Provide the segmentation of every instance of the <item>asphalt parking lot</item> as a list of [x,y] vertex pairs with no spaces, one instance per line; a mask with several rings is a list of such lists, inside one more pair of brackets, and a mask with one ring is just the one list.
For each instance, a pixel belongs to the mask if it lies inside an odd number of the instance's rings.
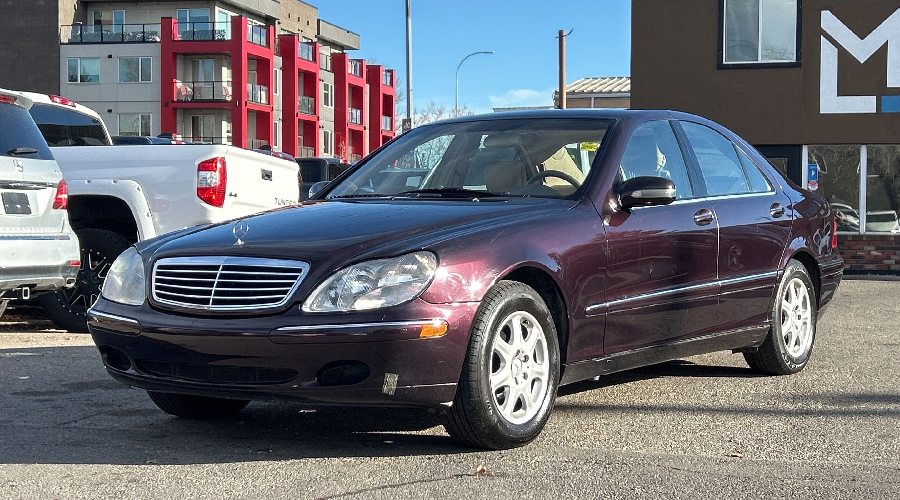
[[553,417],[538,440],[525,448],[500,452],[475,451],[455,446],[440,426],[440,415],[423,411],[355,409],[311,409],[289,402],[255,402],[234,417],[212,422],[192,422],[169,416],[155,408],[145,393],[119,385],[106,374],[88,336],[56,331],[35,309],[15,309],[0,319],[0,498],[668,498],[900,498],[900,281],[846,280],[820,325],[812,361],[802,373],[789,377],[760,377],[750,372],[740,355],[716,353],[636,370],[562,388]]

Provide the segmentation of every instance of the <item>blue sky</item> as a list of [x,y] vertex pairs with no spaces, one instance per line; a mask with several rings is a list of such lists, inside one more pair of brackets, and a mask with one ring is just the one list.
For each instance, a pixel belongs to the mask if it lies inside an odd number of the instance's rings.
[[[413,103],[418,110],[433,101],[450,109],[454,106],[456,67],[471,52],[493,50],[495,54],[471,56],[461,67],[459,75],[459,103],[477,112],[489,112],[495,107],[550,105],[558,80],[558,49],[556,37],[559,29],[573,30],[567,41],[567,83],[585,77],[630,76],[630,0],[412,0]],[[359,34],[361,38],[361,49],[351,53],[354,58],[372,59],[397,70],[405,85],[405,0],[305,0],[318,8],[320,18]]]

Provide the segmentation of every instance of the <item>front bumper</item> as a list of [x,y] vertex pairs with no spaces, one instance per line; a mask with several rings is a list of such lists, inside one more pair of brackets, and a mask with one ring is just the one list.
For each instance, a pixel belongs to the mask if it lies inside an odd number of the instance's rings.
[[[89,312],[89,329],[110,374],[125,384],[146,390],[242,399],[288,398],[314,404],[387,406],[392,405],[445,408],[453,401],[467,346],[471,321],[479,304],[433,305],[420,300],[380,313],[331,315],[302,315],[295,306],[283,314],[261,317],[190,317],[155,310],[147,305],[133,307],[112,303],[101,298]],[[448,326],[447,334],[434,338],[419,338],[422,325],[444,320]]]

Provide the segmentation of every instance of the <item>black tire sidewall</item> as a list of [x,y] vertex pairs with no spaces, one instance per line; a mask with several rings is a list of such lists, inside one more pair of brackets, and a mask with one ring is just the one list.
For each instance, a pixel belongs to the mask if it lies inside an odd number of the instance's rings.
[[[773,305],[772,328],[772,340],[779,356],[779,362],[791,373],[798,372],[803,369],[809,360],[815,344],[818,306],[814,287],[811,278],[803,265],[793,261],[786,269],[782,279],[778,287],[778,291]],[[784,343],[781,327],[781,303],[787,287],[794,278],[799,278],[806,288],[809,297],[811,310],[810,329],[811,340],[809,349],[798,357],[794,357],[789,354]]]
[[[515,443],[526,443],[534,439],[546,423],[554,405],[559,379],[559,350],[556,330],[548,309],[538,294],[529,287],[521,285],[513,291],[500,297],[500,302],[490,310],[483,311],[488,317],[486,323],[487,329],[480,338],[478,345],[478,392],[483,412],[491,429],[503,440]],[[550,364],[550,376],[547,392],[537,414],[524,424],[513,424],[502,417],[494,402],[490,381],[490,371],[493,341],[499,333],[499,327],[508,316],[516,311],[526,311],[535,317],[544,331]]]

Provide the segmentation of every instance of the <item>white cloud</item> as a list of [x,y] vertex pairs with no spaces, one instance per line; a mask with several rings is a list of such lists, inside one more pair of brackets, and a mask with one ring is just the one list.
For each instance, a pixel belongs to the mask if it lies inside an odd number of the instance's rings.
[[499,96],[495,95],[488,96],[493,107],[516,107],[539,106],[549,106],[553,104],[552,97],[555,87],[546,90],[524,89],[512,89]]

